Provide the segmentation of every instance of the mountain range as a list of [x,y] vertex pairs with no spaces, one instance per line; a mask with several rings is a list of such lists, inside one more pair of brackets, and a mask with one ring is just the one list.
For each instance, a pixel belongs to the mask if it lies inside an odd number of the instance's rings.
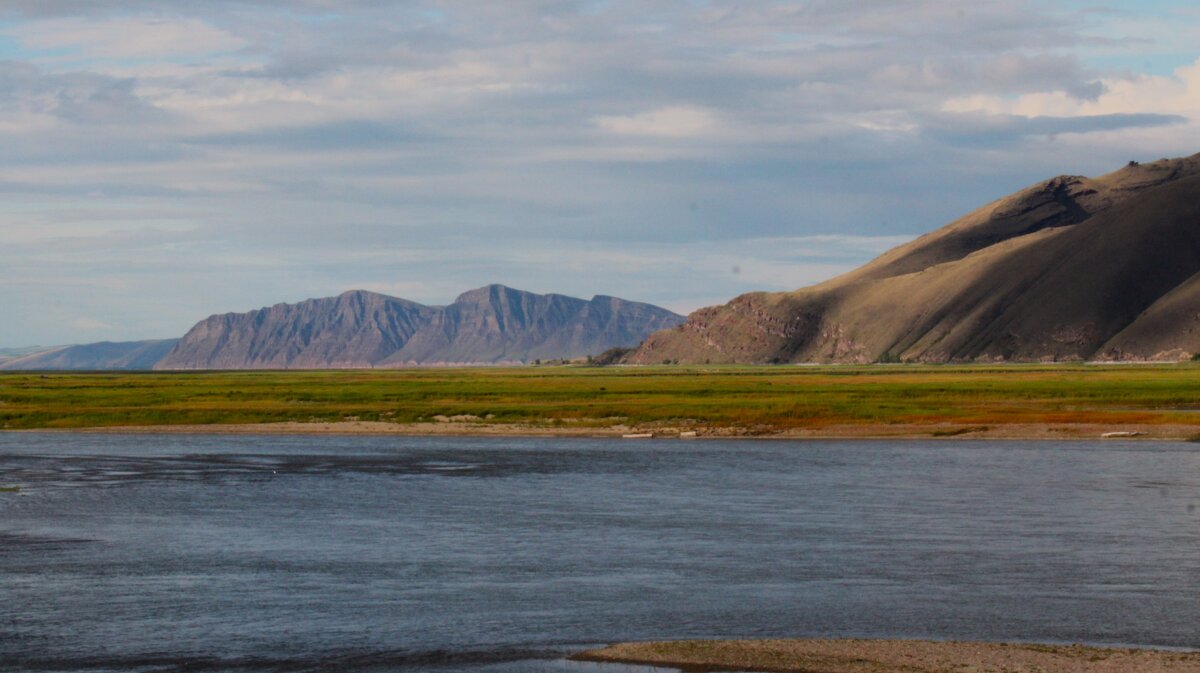
[[695,312],[686,318],[654,306],[601,295],[587,301],[555,294],[538,295],[494,284],[464,293],[448,306],[430,306],[367,291],[208,317],[178,340],[91,344],[34,351],[0,350],[0,369],[252,369],[398,367],[419,365],[516,363],[594,355],[611,348],[638,346],[622,359],[625,363],[974,362],[1116,360],[1180,360],[1200,353],[1200,155],[1129,165],[1101,177],[1056,176],[993,202],[827,282],[789,292],[754,292]]
[[806,362],[863,363],[884,361],[955,362],[1120,360],[1178,360],[1200,351],[1200,156],[1129,165],[1099,178],[1060,175],[987,205],[947,225],[888,252],[856,270],[817,285],[789,292],[744,294],[726,304],[698,310],[679,326],[654,334],[625,359],[631,363],[689,362],[736,363]]
[[333,297],[276,305],[248,312],[214,315],[198,323],[180,339],[68,346],[21,354],[0,361],[0,369],[93,370],[113,369],[140,370],[335,368],[398,367],[428,365],[518,363],[539,360],[582,358],[611,348],[635,346],[651,333],[681,323],[684,318],[663,308],[603,295],[586,300],[555,294],[534,294],[496,284],[463,293],[449,306],[431,306],[358,289]]
[[335,297],[274,306],[247,313],[215,315],[197,324],[155,365],[155,369],[248,369],[393,367],[440,364],[515,363],[541,359],[578,358],[614,347],[636,345],[652,332],[680,323],[683,317],[652,305],[599,295],[589,301],[556,294],[539,295],[496,284],[463,293],[449,306],[429,306],[366,291],[351,291]]

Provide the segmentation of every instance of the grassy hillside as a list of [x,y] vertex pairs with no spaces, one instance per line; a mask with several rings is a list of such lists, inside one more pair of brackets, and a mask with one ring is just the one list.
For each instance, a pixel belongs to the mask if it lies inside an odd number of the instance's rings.
[[403,424],[433,422],[435,416],[475,415],[491,424],[554,427],[668,426],[715,431],[732,428],[752,434],[848,425],[894,426],[950,423],[950,433],[1018,424],[1194,425],[1200,435],[1200,365],[1180,364],[1144,366],[1016,366],[672,367],[622,368],[556,367],[446,369],[371,371],[167,373],[0,374],[0,427],[10,429],[276,422],[336,422],[352,419]]

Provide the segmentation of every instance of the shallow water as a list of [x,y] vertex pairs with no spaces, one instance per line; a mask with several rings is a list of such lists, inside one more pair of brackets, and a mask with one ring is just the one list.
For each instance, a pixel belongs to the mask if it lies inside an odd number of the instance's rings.
[[1192,444],[1098,442],[646,441],[491,438],[135,436],[71,434],[0,434],[0,485],[20,485],[20,493],[0,492],[0,669],[44,671],[595,671],[607,668],[561,662],[561,656],[587,644],[630,639],[698,637],[841,636],[1024,640],[1200,647],[1200,451]]

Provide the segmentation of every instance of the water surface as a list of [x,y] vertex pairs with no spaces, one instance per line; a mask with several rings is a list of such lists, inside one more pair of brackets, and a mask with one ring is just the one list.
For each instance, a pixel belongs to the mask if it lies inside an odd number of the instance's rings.
[[638,441],[492,438],[136,436],[0,433],[0,485],[20,485],[20,493],[0,492],[0,669],[39,671],[591,671],[558,659],[581,646],[619,640],[696,637],[843,636],[1023,640],[1200,647],[1200,451],[1190,444],[1139,442]]

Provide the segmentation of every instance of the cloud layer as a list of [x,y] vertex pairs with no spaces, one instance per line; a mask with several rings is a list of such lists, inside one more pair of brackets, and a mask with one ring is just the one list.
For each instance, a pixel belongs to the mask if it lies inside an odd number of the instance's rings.
[[207,314],[365,287],[435,303],[488,282],[581,295],[612,294],[688,310],[750,290],[786,289],[821,280],[1013,189],[1056,173],[1098,173],[1125,162],[1200,152],[1200,53],[1188,54],[1200,15],[1166,5],[1136,15],[1120,8],[1001,0],[984,4],[940,0],[680,3],[653,0],[565,2],[179,1],[12,0],[0,12],[0,306],[0,345],[172,336]]

